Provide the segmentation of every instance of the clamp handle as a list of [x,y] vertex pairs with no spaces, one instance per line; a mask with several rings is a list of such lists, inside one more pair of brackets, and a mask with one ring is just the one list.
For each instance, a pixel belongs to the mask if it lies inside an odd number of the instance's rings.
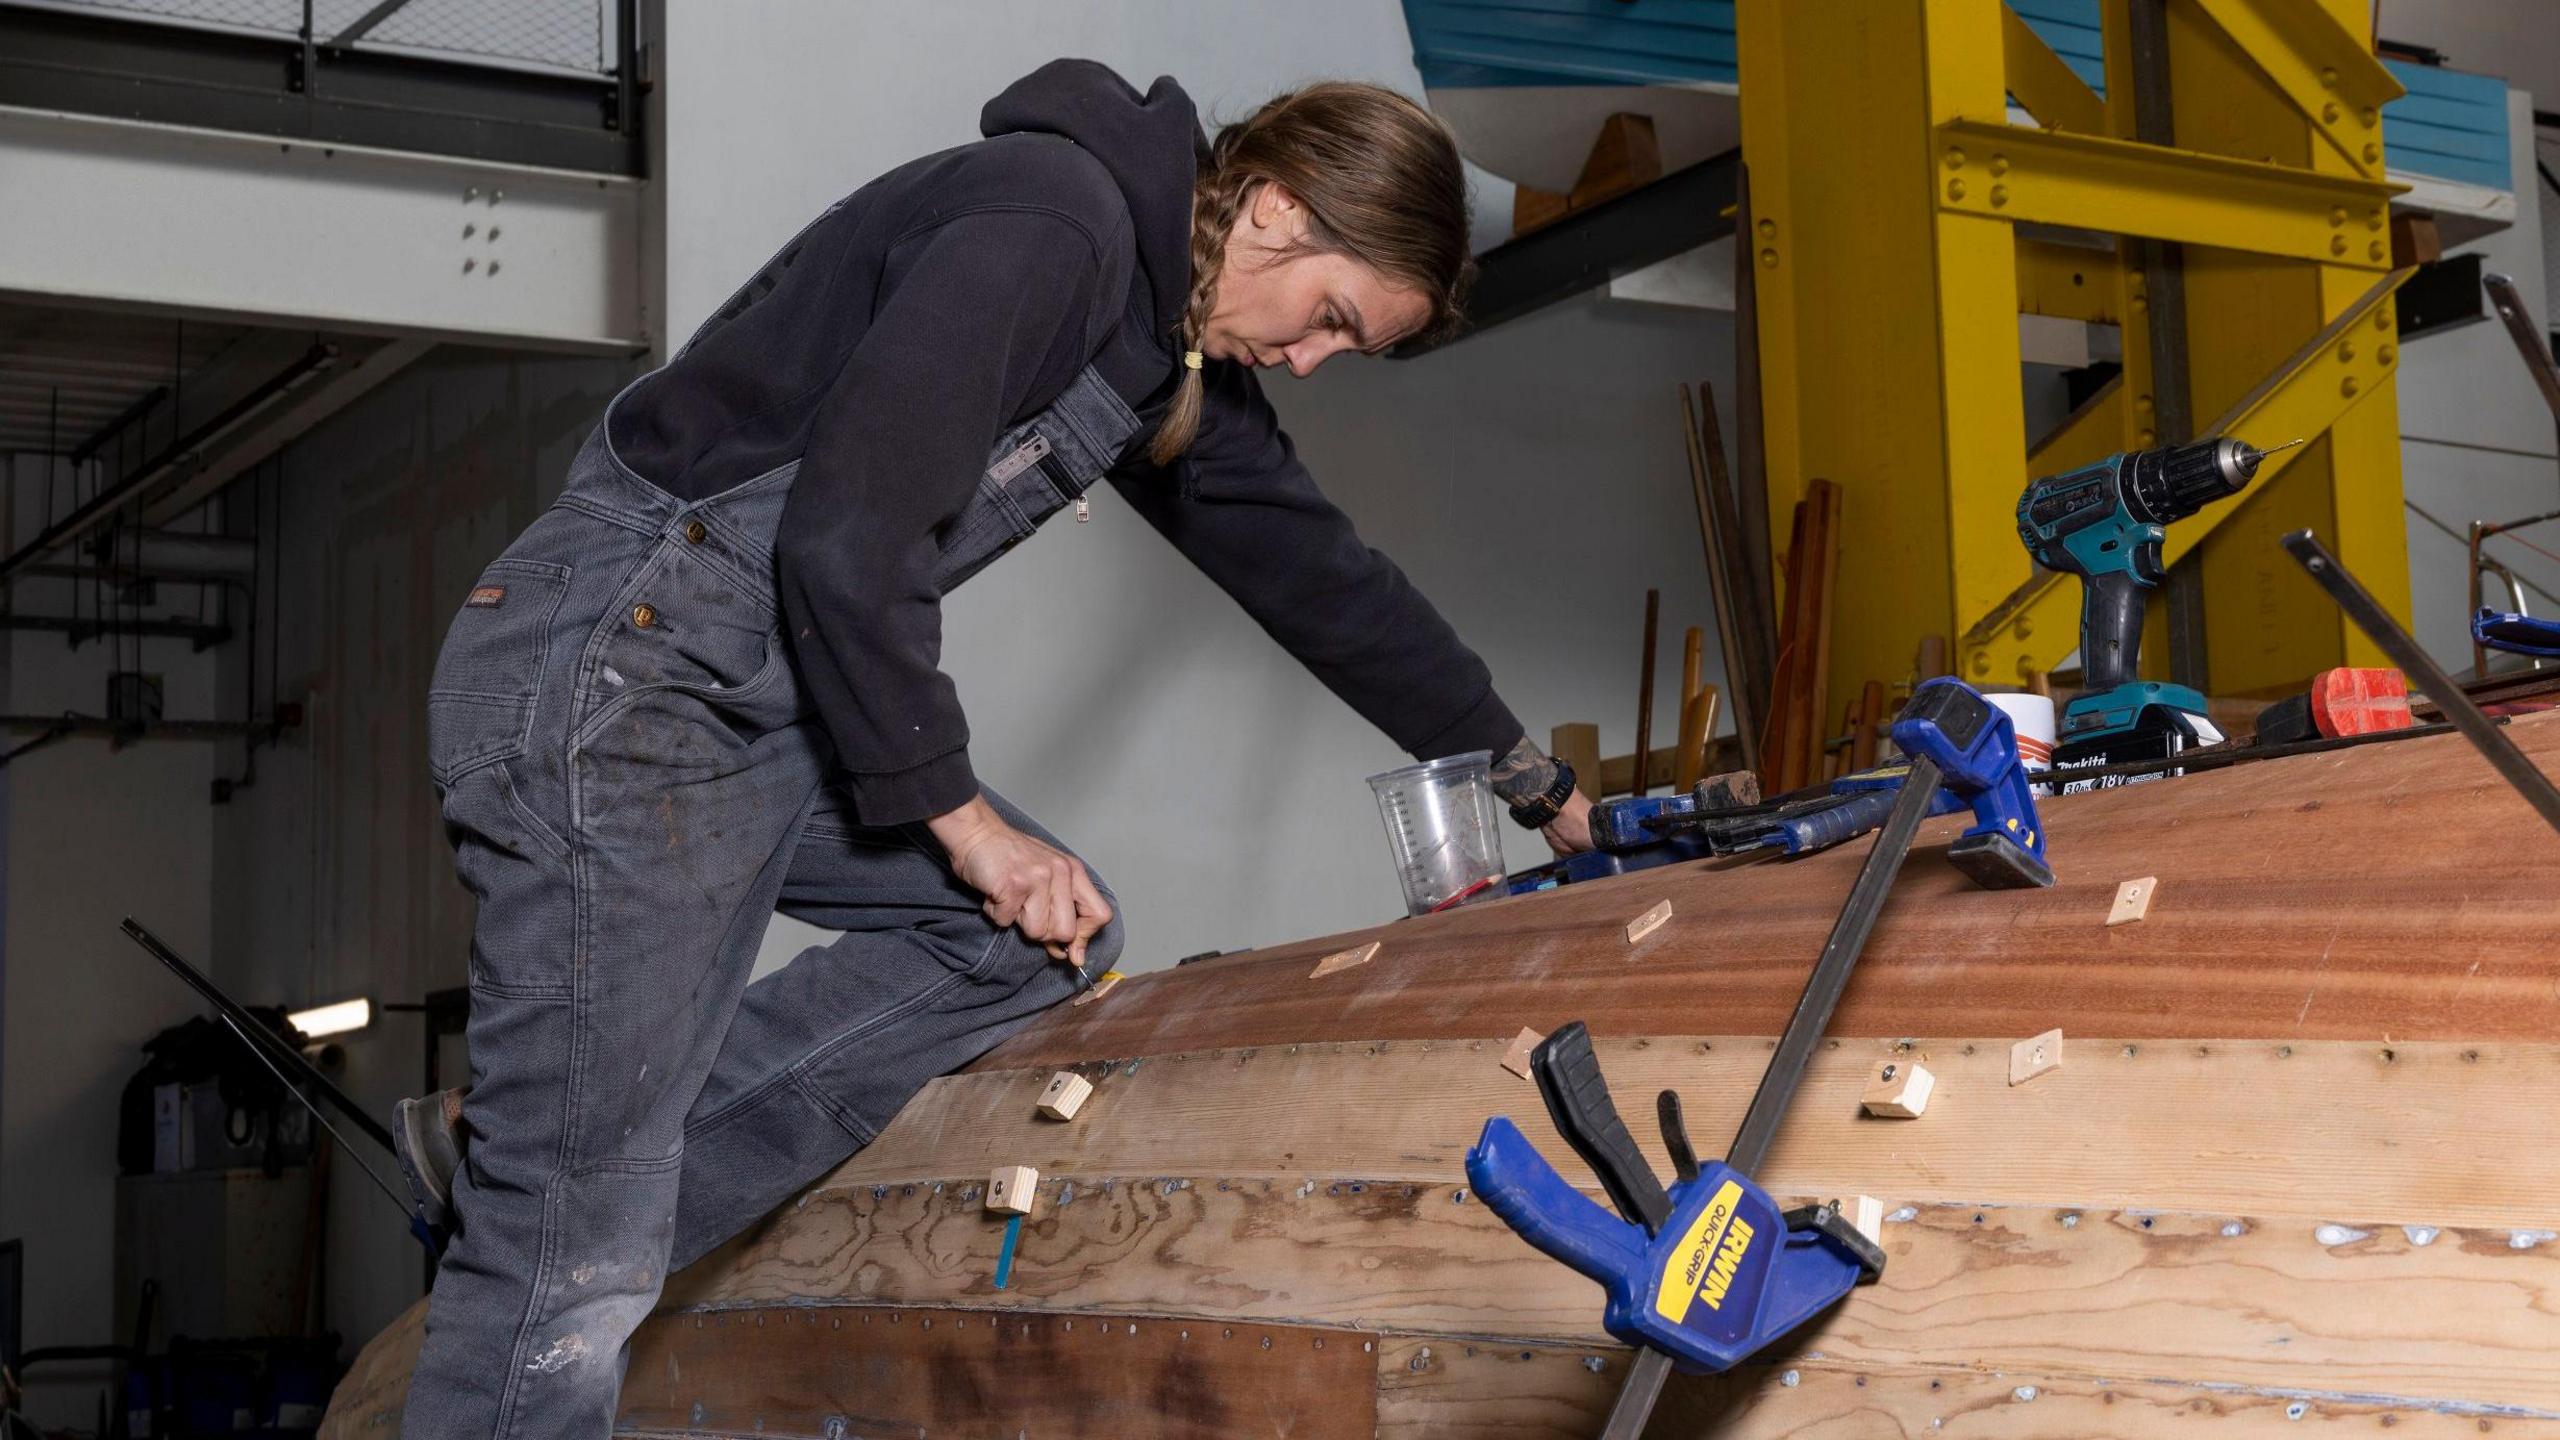
[[1491,1117],[1464,1161],[1469,1181],[1479,1197],[1517,1233],[1540,1250],[1607,1288],[1641,1269],[1647,1242],[1645,1230],[1607,1211],[1564,1180],[1506,1115]]
[[1615,1108],[1584,1023],[1576,1019],[1561,1026],[1531,1051],[1531,1068],[1551,1118],[1561,1135],[1596,1173],[1621,1215],[1641,1225],[1648,1236],[1659,1229],[1672,1213],[1671,1199]]

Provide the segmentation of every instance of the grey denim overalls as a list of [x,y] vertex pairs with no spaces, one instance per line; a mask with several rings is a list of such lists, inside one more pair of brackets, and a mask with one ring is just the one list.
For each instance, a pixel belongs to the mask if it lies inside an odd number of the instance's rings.
[[[964,1065],[1088,981],[987,917],[920,826],[862,828],[827,781],[832,754],[789,657],[775,589],[775,532],[797,463],[688,504],[625,467],[611,448],[609,406],[556,503],[483,572],[449,628],[430,690],[430,761],[463,882],[479,903],[471,959],[469,1146],[454,1196],[461,1227],[439,1270],[401,1432],[410,1440],[607,1436],[613,1424],[626,1338],[654,1306],[665,1274],[699,1257],[867,1143],[925,1081]],[[1002,434],[975,495],[937,536],[946,594],[1102,479],[1139,427],[1127,405],[1088,367],[1048,409]],[[748,985],[759,942],[775,910],[845,934]],[[1087,972],[1098,975],[1122,949],[1117,919],[1090,943]],[[761,272],[694,339],[756,298]],[[1050,837],[991,791],[987,799],[1018,828]]]

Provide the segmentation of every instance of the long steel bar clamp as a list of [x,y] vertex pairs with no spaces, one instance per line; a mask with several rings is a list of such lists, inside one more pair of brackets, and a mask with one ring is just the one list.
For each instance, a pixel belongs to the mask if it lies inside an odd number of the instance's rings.
[[1641,1432],[1671,1368],[1720,1372],[1775,1343],[1881,1272],[1883,1251],[1826,1204],[1782,1212],[1755,1180],[1913,842],[1943,785],[1975,808],[1976,824],[1950,847],[1950,858],[1987,889],[2050,885],[2044,838],[2007,716],[1966,685],[1945,677],[1922,685],[1892,731],[1910,766],[1723,1161],[1701,1167],[1688,1144],[1676,1091],[1658,1097],[1664,1141],[1679,1177],[1666,1191],[1619,1118],[1581,1021],[1562,1026],[1532,1052],[1532,1069],[1554,1127],[1593,1170],[1617,1209],[1615,1217],[1565,1182],[1507,1115],[1491,1117],[1465,1159],[1470,1182],[1487,1204],[1531,1244],[1603,1285],[1605,1329],[1638,1349],[1606,1427],[1605,1440],[1631,1440]]
[[2443,669],[2319,541],[2312,531],[2305,529],[2285,534],[2279,542],[2304,570],[2437,707],[2442,714],[2555,830],[2560,830],[2560,789],[2516,746]]

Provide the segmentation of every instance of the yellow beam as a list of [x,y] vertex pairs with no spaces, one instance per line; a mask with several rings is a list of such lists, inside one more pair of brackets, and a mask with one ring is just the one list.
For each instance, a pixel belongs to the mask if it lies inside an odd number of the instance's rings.
[[2200,7],[2357,174],[2375,178],[2383,173],[2380,108],[2407,93],[2358,36],[2314,0],[2197,0]]
[[2041,124],[2049,128],[2095,134],[2105,132],[2105,107],[2099,96],[2005,3],[2000,9],[2007,92]]
[[[2198,436],[2231,435],[2267,450],[2297,439],[2322,441],[2369,397],[2386,389],[2397,370],[2390,296],[2415,270],[2402,270],[2386,276],[2218,419],[2198,429]],[[2015,684],[2032,671],[2049,671],[2076,646],[2081,586],[2051,572],[2037,572],[1966,630],[1962,639],[1961,672],[1977,681]],[[2249,488],[2169,528],[2163,547],[2163,566],[2176,563],[2249,502],[2276,489],[2276,480],[2291,466],[2329,448],[2317,446],[2272,452]],[[2110,450],[2108,392],[2101,391],[2036,451],[2030,476],[2052,474],[2099,459]],[[2354,525],[2361,536],[2374,529],[2370,515],[2358,513]],[[2323,516],[2310,523],[2337,524],[2336,516]]]
[[1924,138],[1957,116],[2003,117],[2007,111],[1999,0],[1864,0],[1853,6],[1808,5],[1801,0],[1738,0],[1744,151],[1752,191],[1750,250],[1757,278],[1766,465],[1773,546],[1784,551],[1791,505],[1818,476],[1841,486],[1845,521],[1830,622],[1829,696],[1845,703],[1866,681],[1902,678],[1922,635],[1953,636],[1963,618],[1995,603],[2023,550],[2001,518],[2014,506],[2025,453],[2013,229],[2004,219],[1948,211],[1934,203],[1934,160]]
[[1953,213],[2102,231],[2373,270],[2387,269],[2390,249],[2382,228],[2389,200],[2405,186],[2098,136],[2038,130],[1970,119],[1952,119],[1937,127],[1938,204]]
[[2080,320],[2089,323],[2120,324],[2123,310],[2124,268],[2117,252],[2020,238],[2016,246],[2019,281],[2019,313]]

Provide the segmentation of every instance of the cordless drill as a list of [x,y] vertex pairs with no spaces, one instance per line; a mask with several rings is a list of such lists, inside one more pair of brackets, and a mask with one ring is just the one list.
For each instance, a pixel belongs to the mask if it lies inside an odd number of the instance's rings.
[[2159,757],[2224,738],[2207,717],[2204,698],[2190,687],[2138,679],[2137,662],[2148,592],[2162,579],[2161,546],[2166,526],[2242,489],[2254,477],[2266,452],[2228,436],[2119,454],[2082,468],[2032,482],[2023,493],[2016,511],[2019,534],[2037,564],[2082,577],[2085,586],[2081,628],[2082,693],[2065,707],[2058,726],[2055,766],[2101,765]]

